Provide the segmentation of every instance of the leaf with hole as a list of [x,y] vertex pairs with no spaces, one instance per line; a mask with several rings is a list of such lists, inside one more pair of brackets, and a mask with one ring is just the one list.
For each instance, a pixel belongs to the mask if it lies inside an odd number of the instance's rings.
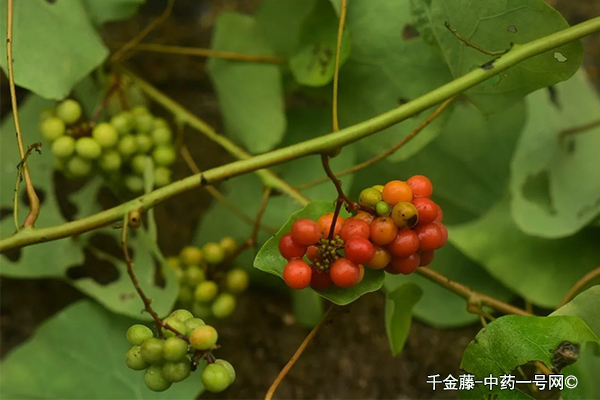
[[411,283],[406,283],[387,293],[385,309],[385,317],[386,331],[390,345],[391,351],[393,356],[397,355],[402,351],[410,330],[413,306],[418,302],[424,292],[417,284]]

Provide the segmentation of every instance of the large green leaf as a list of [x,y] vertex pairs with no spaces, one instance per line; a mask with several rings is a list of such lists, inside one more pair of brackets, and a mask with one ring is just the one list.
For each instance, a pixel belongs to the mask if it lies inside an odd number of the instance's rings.
[[[518,367],[532,361],[539,361],[551,368],[554,352],[564,340],[576,344],[583,349],[589,346],[597,350],[600,340],[580,318],[572,316],[540,317],[504,316],[490,323],[478,333],[475,339],[470,343],[465,351],[460,368],[468,373],[475,375],[475,380],[482,380],[490,375],[497,377],[506,374],[511,374]],[[531,398],[518,389],[513,390],[501,390],[497,384],[492,390],[481,384],[477,384],[473,390],[461,392],[462,397],[478,399],[491,397],[500,399]],[[562,393],[568,393],[569,389],[565,389]]]
[[[15,80],[16,84],[28,89],[45,98],[54,99],[61,99],[68,95],[74,85],[102,63],[108,54],[100,36],[96,31],[82,2],[77,1],[16,1],[14,7],[13,49]],[[7,71],[7,59],[5,46],[0,46],[0,65],[5,72]],[[0,0],[0,20],[7,21],[7,0]],[[0,32],[2,43],[6,43],[6,29],[2,28]]]
[[[568,24],[560,14],[542,0],[411,0],[418,29],[425,39],[437,47],[455,77],[459,77],[493,60],[494,58],[466,45],[455,37],[445,26],[446,22],[461,35],[476,45],[489,51],[501,51],[509,48],[512,42],[516,45],[523,44],[566,28]],[[487,112],[494,112],[504,107],[509,106],[529,93],[541,88],[552,85],[569,78],[576,72],[581,64],[583,55],[581,42],[573,42],[541,54],[523,62],[502,73],[498,78],[482,83],[466,92],[469,97],[478,107]]]
[[600,99],[594,87],[587,81],[585,74],[582,70],[574,78],[555,87],[556,104],[548,91],[542,90],[532,94],[527,99],[528,111],[528,121],[511,164],[511,191],[512,197],[511,208],[512,216],[519,227],[528,234],[549,238],[564,237],[575,233],[593,220],[600,210],[600,179],[590,179],[600,171],[600,159],[597,151],[600,147],[600,127],[564,137],[560,134],[562,130],[585,125],[597,120],[600,113]]
[[[286,125],[280,70],[277,65],[265,63],[249,63],[213,58],[208,63],[208,72],[215,86],[223,115],[226,132],[254,153],[268,151],[281,141]],[[211,46],[213,50],[259,55],[272,55],[273,51],[266,41],[253,17],[234,13],[224,13],[219,15],[216,22]]]
[[159,393],[153,392],[145,387],[143,371],[131,371],[125,364],[125,354],[128,346],[125,340],[125,332],[135,321],[110,313],[91,301],[81,301],[63,310],[40,326],[32,338],[6,355],[1,362],[0,388],[3,398],[18,399],[47,398],[65,399],[194,399],[203,389],[200,379],[192,377],[183,382],[174,384],[167,392]]
[[395,356],[401,352],[408,336],[410,329],[412,317],[412,310],[423,294],[423,290],[417,285],[413,283],[406,283],[392,291],[387,293],[385,312],[385,316],[386,332],[390,343],[391,353]]
[[95,24],[100,25],[106,22],[121,20],[133,16],[137,11],[141,4],[145,3],[145,0],[83,0],[84,4],[88,11],[90,17],[94,22]]
[[449,241],[457,247],[465,254],[485,267],[490,274],[523,297],[528,299],[537,305],[550,308],[554,307],[573,284],[588,271],[600,264],[600,251],[597,245],[600,240],[600,229],[591,228],[567,238],[551,240],[530,236],[520,231],[510,217],[509,200],[505,199],[480,219],[466,224],[449,227]]
[[[278,249],[278,244],[280,239],[285,233],[289,232],[294,221],[300,218],[307,218],[316,220],[323,214],[327,212],[332,212],[334,208],[331,202],[314,201],[310,203],[301,210],[291,215],[288,221],[279,231],[276,235],[269,239],[261,249],[255,259],[254,263],[254,267],[264,271],[281,277],[283,273],[283,269],[287,262],[281,255]],[[345,305],[350,303],[367,293],[380,289],[383,284],[384,278],[384,272],[371,270],[367,268],[362,282],[355,286],[347,288],[332,287],[326,290],[316,290],[320,295],[338,305]]]

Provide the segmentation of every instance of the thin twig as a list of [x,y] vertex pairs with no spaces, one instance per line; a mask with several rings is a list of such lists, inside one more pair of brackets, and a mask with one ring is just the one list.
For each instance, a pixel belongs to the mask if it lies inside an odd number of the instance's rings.
[[341,51],[347,7],[347,0],[341,0],[341,8],[338,31],[336,51],[335,64],[333,82],[333,103],[332,107],[333,119],[333,131],[335,132],[339,130],[338,112],[338,94],[339,72],[340,65]]
[[169,0],[167,5],[165,9],[161,15],[152,21],[141,31],[129,41],[123,45],[120,49],[111,56],[111,61],[114,62],[119,61],[125,54],[138,45],[140,41],[144,38],[151,32],[166,21],[170,16],[172,12],[175,0]]
[[[39,215],[40,209],[40,202],[32,182],[28,166],[26,160],[21,128],[19,117],[14,76],[13,59],[13,0],[7,0],[7,37],[6,41],[7,57],[7,64],[10,92],[11,102],[16,134],[20,157],[22,163],[23,174],[25,178],[27,194],[28,194],[30,211],[24,222],[23,227],[33,227]],[[17,220],[16,225],[19,225]]]
[[598,120],[585,124],[569,128],[563,130],[559,132],[560,137],[564,137],[570,135],[585,133],[587,131],[597,127],[600,126],[600,120]]
[[473,290],[464,285],[452,280],[451,279],[428,267],[420,267],[415,271],[429,280],[434,282],[455,293],[467,300],[468,304],[482,304],[505,314],[512,314],[526,316],[533,316],[535,315],[515,306],[509,304],[487,295]]
[[587,273],[574,284],[565,295],[557,308],[559,308],[563,306],[575,297],[576,294],[586,285],[594,279],[600,276],[600,265],[598,267]]
[[[340,177],[348,175],[370,166],[388,157],[394,153],[415,137],[418,134],[438,117],[443,111],[447,109],[456,98],[456,96],[445,101],[426,119],[414,130],[390,148],[366,161],[341,171],[335,173],[336,177]],[[330,178],[326,176],[313,181],[302,184],[295,187],[296,189],[301,190],[309,188],[325,182]]]
[[[285,64],[288,60],[284,58],[274,56],[246,54],[227,51],[223,51],[192,47],[176,46],[151,43],[139,43],[132,48],[137,51],[142,51],[159,53],[201,57],[206,58],[213,58],[224,59],[243,62],[260,63],[268,63]],[[115,45],[119,45],[121,43],[115,43]]]
[[445,21],[445,26],[454,36],[466,45],[484,54],[492,56],[500,56],[505,54],[509,52],[513,47],[513,43],[511,43],[509,48],[504,50],[498,51],[489,51],[471,42],[458,33],[458,31],[450,26],[449,22]]
[[104,96],[100,104],[96,108],[92,116],[91,121],[96,122],[100,117],[103,110],[104,110],[110,99],[115,93],[121,89],[121,85],[120,78],[117,74],[110,74],[113,81],[107,92]]
[[261,221],[267,206],[269,200],[273,190],[269,187],[265,187],[263,193],[263,197],[262,197],[258,212],[257,212],[249,242],[250,246],[256,246],[259,230],[261,225]]
[[18,198],[20,182],[22,181],[23,173],[23,169],[27,159],[31,154],[34,150],[41,154],[41,150],[42,142],[37,142],[29,146],[24,156],[17,166],[17,177],[14,191],[13,200],[13,215],[16,232],[20,229],[18,221]]
[[322,164],[327,176],[334,184],[338,194],[336,201],[336,207],[334,213],[332,222],[328,236],[329,240],[333,239],[333,234],[335,230],[335,226],[342,206],[345,202],[349,211],[354,211],[357,207],[356,203],[351,200],[344,192],[342,187],[342,183],[335,175],[331,169],[329,162],[329,156],[325,154],[322,154],[321,157]]
[[273,396],[279,385],[284,378],[300,357],[306,348],[314,338],[319,331],[327,320],[328,320],[329,316],[334,308],[332,304],[315,327],[314,327],[301,344],[288,362],[280,372],[270,387],[265,397],[265,400],[271,400]]

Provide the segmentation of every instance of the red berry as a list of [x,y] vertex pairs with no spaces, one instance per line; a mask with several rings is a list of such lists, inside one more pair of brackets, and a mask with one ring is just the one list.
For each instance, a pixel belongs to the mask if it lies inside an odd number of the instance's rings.
[[358,220],[362,220],[366,222],[366,223],[370,225],[375,218],[375,216],[367,212],[362,211],[358,211],[358,213],[351,219]]
[[368,223],[362,220],[358,220],[353,218],[349,218],[345,222],[340,234],[341,237],[345,242],[349,240],[353,237],[361,237],[369,240],[370,232],[370,227]]
[[361,264],[358,265],[359,271],[359,276],[357,281],[356,284],[359,284],[363,280],[365,272],[365,269],[363,265]]
[[280,252],[283,257],[289,260],[296,258],[302,258],[306,252],[306,246],[303,246],[295,242],[291,234],[286,232],[281,238],[279,242],[278,247]]
[[420,254],[420,266],[426,266],[428,265],[433,261],[434,257],[434,251],[422,251]]
[[318,269],[314,264],[312,267],[312,275],[310,285],[313,289],[318,290],[325,290],[332,286],[333,282],[328,271],[322,271]]
[[387,272],[393,275],[397,275],[401,273],[400,272],[396,270],[393,264],[391,263],[390,263],[383,269]]
[[347,259],[342,257],[338,259],[331,265],[330,270],[330,276],[334,284],[339,287],[348,287],[355,286],[359,282],[360,274],[360,270],[358,266],[352,262]]
[[430,251],[438,249],[441,245],[442,241],[442,232],[440,228],[437,224],[431,223],[430,224],[422,225],[416,227],[415,230],[418,236],[419,240],[419,246],[422,251]]
[[288,262],[284,268],[283,273],[283,278],[285,282],[290,288],[298,290],[306,288],[311,282],[311,277],[312,273],[311,268],[307,263],[299,259],[295,259]]
[[319,225],[314,221],[306,218],[295,220],[291,229],[291,233],[294,240],[299,244],[308,246],[317,243],[321,237]]
[[415,271],[419,267],[420,261],[420,254],[413,254],[407,257],[397,257],[392,260],[391,265],[399,272],[405,275],[407,275]]
[[433,189],[431,181],[426,177],[422,175],[415,175],[408,179],[407,183],[412,190],[414,197],[418,198],[425,197],[427,198],[431,196]]
[[367,239],[360,237],[355,236],[351,238],[345,243],[344,248],[345,253],[347,259],[356,264],[363,264],[371,260],[371,259],[375,253],[375,250],[371,242]]
[[403,228],[398,231],[396,238],[388,246],[389,251],[396,257],[407,257],[417,252],[419,248],[419,238],[416,232],[408,228]]
[[[334,214],[330,212],[324,214],[318,219],[317,223],[321,231],[321,238],[328,238],[333,219]],[[344,224],[344,219],[338,215],[335,226],[333,236],[339,235],[342,228]]]
[[436,204],[437,212],[437,216],[434,222],[442,222],[443,220],[443,212],[441,208],[438,204]]
[[436,219],[438,214],[436,205],[433,201],[428,198],[415,198],[413,202],[414,206],[417,208],[419,219],[418,224],[423,225],[433,222]]
[[319,247],[315,246],[316,245],[312,245],[307,248],[306,255],[308,259],[309,260],[314,263],[315,262],[320,260],[321,258],[318,254]]
[[383,246],[388,244],[392,242],[395,238],[398,232],[398,228],[390,216],[384,216],[375,219],[371,224],[370,229],[370,238],[372,242],[378,245]]
[[386,267],[390,262],[392,257],[390,252],[386,249],[377,245],[373,245],[375,252],[373,257],[367,263],[367,267],[374,269],[382,269]]
[[447,241],[448,239],[448,233],[447,229],[444,224],[443,224],[440,222],[433,222],[440,228],[442,235],[442,239],[440,245],[441,248]]

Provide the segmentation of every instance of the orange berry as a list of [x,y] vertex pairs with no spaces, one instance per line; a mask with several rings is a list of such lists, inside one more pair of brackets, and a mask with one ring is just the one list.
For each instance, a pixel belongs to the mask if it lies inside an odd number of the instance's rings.
[[376,219],[372,222],[370,228],[371,232],[370,236],[370,240],[375,244],[382,246],[386,245],[392,242],[395,238],[398,232],[398,228],[395,224],[391,217],[384,216]]
[[357,220],[361,220],[366,222],[370,225],[375,218],[375,216],[367,212],[362,211],[358,211],[358,213],[351,219]]
[[369,268],[377,270],[385,268],[390,262],[392,258],[390,251],[384,248],[377,245],[373,245],[375,253],[369,262],[366,264]]
[[433,191],[432,183],[428,178],[422,175],[415,175],[407,180],[407,184],[411,187],[413,194],[415,198],[422,197],[430,197]]
[[400,202],[411,202],[413,199],[413,195],[412,190],[406,182],[398,180],[394,180],[389,182],[384,186],[382,194],[384,200],[391,206],[392,206]]
[[[334,213],[330,212],[324,214],[318,219],[317,223],[321,231],[321,238],[328,238],[330,230],[333,220]],[[342,217],[338,215],[335,226],[334,231],[334,236],[339,235],[343,227],[345,221]]]

